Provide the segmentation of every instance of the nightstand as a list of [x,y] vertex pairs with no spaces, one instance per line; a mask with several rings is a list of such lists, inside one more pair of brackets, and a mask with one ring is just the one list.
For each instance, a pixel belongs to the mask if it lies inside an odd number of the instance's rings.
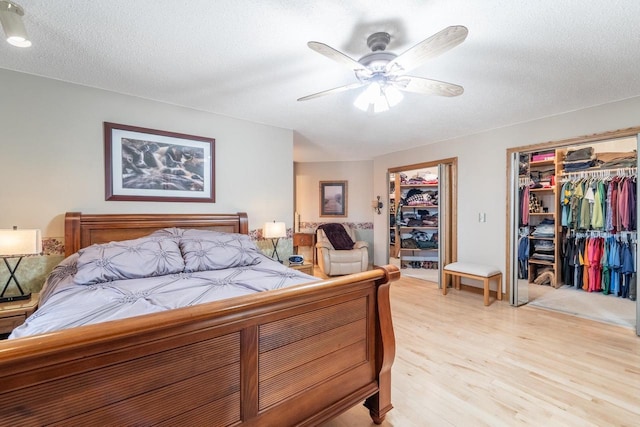
[[304,263],[301,265],[292,265],[287,262],[287,263],[284,264],[288,266],[288,267],[302,272],[311,275],[313,275],[313,264],[309,263]]
[[309,247],[312,255],[312,265],[316,264],[315,236],[315,233],[293,233],[293,248],[295,253],[298,254],[298,247]]
[[22,300],[0,303],[0,334],[8,334],[15,328],[25,322],[25,319],[34,312],[39,302],[39,294],[34,292],[29,300]]

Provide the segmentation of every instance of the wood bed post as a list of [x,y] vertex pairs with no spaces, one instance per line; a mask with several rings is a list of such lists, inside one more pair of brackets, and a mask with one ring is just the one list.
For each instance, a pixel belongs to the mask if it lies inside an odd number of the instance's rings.
[[80,228],[81,212],[67,212],[65,216],[65,234],[64,239],[65,257],[69,256],[75,252],[80,248]]
[[238,212],[239,222],[239,233],[242,234],[248,234],[249,232],[248,217],[246,212]]
[[395,339],[392,320],[390,302],[390,282],[400,279],[400,272],[397,268],[393,270],[383,267],[378,267],[385,272],[385,277],[376,282],[378,286],[377,290],[377,294],[379,325],[376,329],[376,340],[377,344],[376,355],[376,369],[378,373],[378,392],[366,400],[364,405],[369,409],[371,417],[375,424],[381,424],[384,420],[386,413],[393,409],[391,402],[391,369],[395,356]]

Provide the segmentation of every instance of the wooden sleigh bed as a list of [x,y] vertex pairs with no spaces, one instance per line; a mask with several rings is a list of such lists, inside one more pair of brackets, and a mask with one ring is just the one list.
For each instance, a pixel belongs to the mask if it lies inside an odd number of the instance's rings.
[[[391,407],[391,366],[396,353],[389,298],[389,282],[399,279],[399,271],[393,265],[361,273],[167,311],[0,342],[0,425],[65,425],[268,426],[317,425],[363,402],[375,423],[380,424]],[[247,214],[173,215],[89,215],[68,212],[65,219],[65,249],[67,256],[90,244],[137,238],[167,227],[206,229],[248,234]]]

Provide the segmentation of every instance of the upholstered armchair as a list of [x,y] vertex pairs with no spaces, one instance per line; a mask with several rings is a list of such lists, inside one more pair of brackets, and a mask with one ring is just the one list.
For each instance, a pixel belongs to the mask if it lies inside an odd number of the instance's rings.
[[[318,264],[323,273],[329,276],[343,275],[366,271],[368,268],[369,257],[368,252],[368,243],[364,241],[356,241],[355,233],[347,224],[325,224],[317,229],[317,241],[316,246],[318,257]],[[336,249],[332,243],[332,239],[337,247],[343,247],[343,249]]]

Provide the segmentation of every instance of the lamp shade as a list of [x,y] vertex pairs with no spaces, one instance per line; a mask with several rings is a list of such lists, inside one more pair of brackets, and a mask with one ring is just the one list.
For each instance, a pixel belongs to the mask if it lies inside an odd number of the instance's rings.
[[42,244],[40,230],[36,229],[0,229],[0,256],[13,256],[38,254],[42,252]]
[[274,222],[268,222],[264,224],[263,231],[263,238],[277,238],[286,237],[286,226],[284,222],[278,222],[272,221]]

